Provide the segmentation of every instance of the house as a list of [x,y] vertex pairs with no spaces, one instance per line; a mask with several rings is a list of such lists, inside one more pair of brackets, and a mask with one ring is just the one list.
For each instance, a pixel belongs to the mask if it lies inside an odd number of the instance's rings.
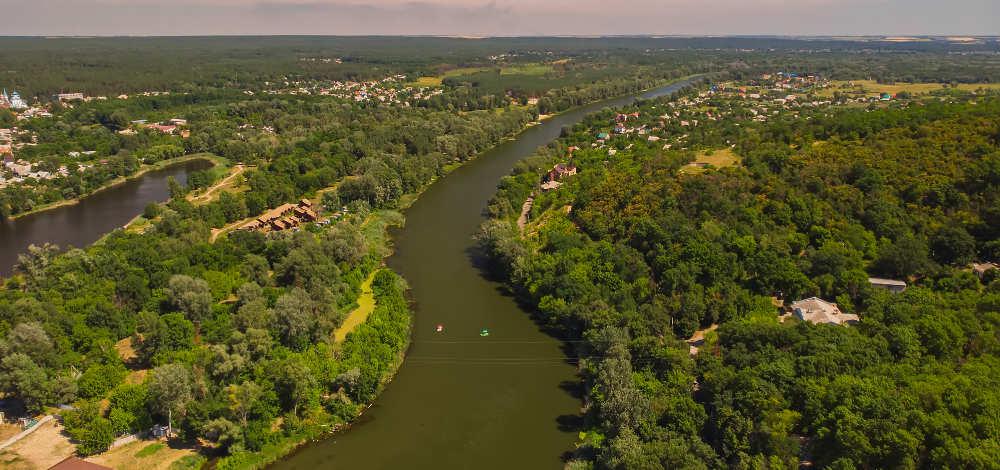
[[152,124],[152,125],[145,126],[150,129],[156,130],[162,133],[168,134],[172,134],[175,132],[177,125],[172,125]]
[[70,456],[49,468],[49,470],[111,470],[111,468],[80,459],[74,456]]
[[570,164],[563,164],[561,163],[554,166],[552,170],[547,174],[547,181],[556,181],[560,180],[564,177],[576,175],[577,173],[577,169],[574,165]]
[[874,287],[884,289],[894,293],[898,293],[902,292],[906,289],[907,285],[905,282],[896,280],[877,278],[868,278],[869,283]]
[[889,101],[892,99],[892,95],[886,92],[884,92],[880,94],[880,98],[879,96],[880,101]]
[[549,180],[542,183],[540,188],[544,191],[554,190],[559,188],[562,184],[561,182],[553,180]]
[[187,120],[185,119],[177,118],[173,118],[168,121],[171,125],[179,126],[183,126],[187,125]]
[[596,135],[596,138],[599,140],[606,140],[609,138],[609,134],[605,132],[601,132]]
[[311,222],[318,219],[318,215],[312,208],[312,203],[307,199],[302,199],[296,204],[284,204],[264,213],[251,223],[243,227],[245,230],[260,230],[269,229],[273,231],[280,231],[295,227],[304,222]]
[[834,324],[839,325],[855,323],[859,321],[859,316],[852,314],[845,314],[841,312],[836,304],[828,302],[816,297],[812,297],[807,299],[797,301],[792,303],[790,308],[795,316],[801,320],[816,324]]
[[61,93],[56,95],[56,100],[60,101],[85,100],[85,96],[81,93]]
[[992,262],[986,262],[984,263],[973,263],[972,266],[973,271],[980,280],[982,280],[987,272],[994,269],[1000,269],[1000,265]]

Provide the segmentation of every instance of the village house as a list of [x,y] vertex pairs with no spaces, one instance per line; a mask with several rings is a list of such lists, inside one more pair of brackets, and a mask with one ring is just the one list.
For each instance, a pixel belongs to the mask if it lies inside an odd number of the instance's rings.
[[296,204],[291,204],[287,203],[270,210],[264,213],[251,223],[242,229],[257,231],[280,231],[295,227],[304,222],[311,222],[316,220],[318,216],[312,208],[312,203],[307,199],[302,199]]
[[807,299],[797,301],[792,303],[790,307],[792,314],[801,320],[815,324],[831,324],[842,325],[855,323],[859,321],[859,317],[854,314],[845,314],[841,312],[836,304],[828,302],[816,297],[812,297]]
[[172,125],[152,124],[145,127],[151,129],[167,134],[173,134],[178,126]]
[[1000,265],[992,262],[987,262],[983,263],[973,263],[972,266],[973,273],[981,280],[982,280],[987,272],[994,269],[1000,269]]
[[60,93],[55,96],[58,101],[62,102],[66,101],[79,100],[85,100],[85,96],[81,93]]
[[576,175],[577,173],[577,167],[571,164],[563,164],[561,163],[554,166],[553,169],[548,172],[547,177],[548,180],[560,180],[564,177]]
[[884,289],[894,293],[901,293],[906,289],[907,285],[905,282],[896,280],[877,278],[868,278],[869,283],[874,287]]

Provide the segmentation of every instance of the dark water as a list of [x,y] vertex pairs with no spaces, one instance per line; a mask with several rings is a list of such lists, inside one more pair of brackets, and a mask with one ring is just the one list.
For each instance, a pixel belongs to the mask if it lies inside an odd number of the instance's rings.
[[[552,118],[488,152],[432,185],[406,213],[406,227],[394,234],[395,253],[387,263],[409,281],[416,306],[412,347],[396,378],[353,428],[328,439],[307,446],[272,468],[305,470],[330,469],[528,469],[561,468],[563,453],[571,449],[578,433],[573,425],[582,402],[570,392],[576,380],[575,367],[567,362],[559,341],[541,332],[525,311],[501,292],[499,285],[484,278],[476,267],[478,261],[472,237],[483,220],[482,213],[500,178],[508,174],[516,162],[557,137],[562,126],[577,123],[587,114],[608,106],[630,104],[634,96],[592,104]],[[685,83],[661,88],[642,95],[647,98],[669,94],[681,88]],[[443,334],[433,331],[438,323],[445,326]],[[480,329],[489,328],[489,337],[480,337]]]
[[181,183],[185,183],[190,172],[206,169],[213,165],[209,160],[193,160],[146,173],[140,177],[83,198],[78,204],[60,207],[10,220],[0,221],[0,275],[8,275],[16,262],[18,254],[25,252],[30,244],[41,245],[46,242],[55,244],[62,248],[87,246],[113,230],[122,226],[141,213],[148,203],[163,201],[169,198],[167,180],[171,175]]

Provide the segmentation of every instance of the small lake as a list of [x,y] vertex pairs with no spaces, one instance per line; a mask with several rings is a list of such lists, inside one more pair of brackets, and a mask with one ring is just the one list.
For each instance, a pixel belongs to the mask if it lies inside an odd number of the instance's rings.
[[171,176],[184,185],[190,172],[211,168],[214,164],[208,160],[200,159],[187,161],[149,172],[139,177],[100,191],[82,199],[76,204],[59,207],[10,220],[0,220],[0,275],[9,275],[20,253],[24,253],[30,244],[41,245],[49,242],[64,249],[71,246],[82,247],[89,245],[115,229],[123,226],[142,212],[148,203],[166,201],[169,197],[167,181]]

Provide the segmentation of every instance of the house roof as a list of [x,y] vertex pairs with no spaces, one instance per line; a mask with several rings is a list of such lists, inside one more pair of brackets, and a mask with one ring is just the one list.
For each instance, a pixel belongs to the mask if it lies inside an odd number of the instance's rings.
[[972,266],[974,271],[981,274],[991,269],[996,269],[1000,268],[1000,266],[995,263],[991,262],[986,262],[984,263],[973,263]]
[[51,467],[49,470],[112,470],[108,467],[83,460],[73,456],[70,456]]
[[907,284],[903,281],[889,279],[877,278],[868,278],[868,281],[872,284],[882,285],[895,286],[906,287]]
[[816,324],[823,323],[838,324],[838,325],[850,322],[858,322],[859,316],[852,314],[843,314],[835,303],[831,303],[816,297],[812,297],[807,299],[797,301],[792,303],[791,307],[793,311],[801,320]]

